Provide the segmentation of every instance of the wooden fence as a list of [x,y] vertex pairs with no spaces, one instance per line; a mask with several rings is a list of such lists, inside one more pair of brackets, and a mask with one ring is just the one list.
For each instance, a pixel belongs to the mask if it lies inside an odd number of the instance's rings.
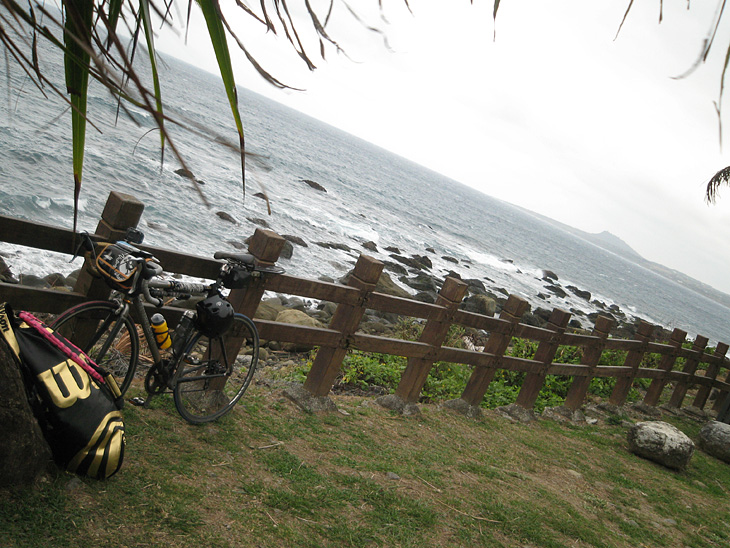
[[[526,300],[511,294],[498,317],[488,317],[458,309],[468,287],[458,279],[446,278],[434,305],[375,292],[384,263],[361,254],[347,286],[285,275],[258,278],[245,290],[233,290],[228,298],[236,310],[253,318],[265,291],[338,303],[328,328],[315,328],[255,319],[262,339],[313,345],[319,348],[303,387],[311,396],[324,397],[330,392],[349,349],[403,356],[409,358],[394,396],[407,404],[417,402],[434,361],[468,364],[474,368],[460,398],[469,406],[479,407],[496,372],[501,369],[527,373],[515,403],[528,410],[533,408],[547,374],[574,377],[564,405],[574,411],[584,405],[589,384],[594,377],[617,378],[609,403],[623,406],[635,378],[652,379],[643,402],[656,407],[665,388],[673,386],[667,405],[680,409],[690,389],[698,388],[690,405],[704,410],[712,388],[720,390],[713,409],[718,411],[730,389],[728,345],[720,342],[712,355],[704,351],[709,339],[698,335],[691,348],[682,348],[687,333],[675,328],[668,343],[652,342],[654,326],[642,320],[634,340],[609,338],[613,320],[599,315],[590,335],[566,332],[571,313],[555,308],[544,329],[520,323],[521,316],[529,309]],[[109,287],[83,270],[72,293],[0,282],[0,302],[7,301],[17,308],[41,312],[58,313],[85,300],[109,297]],[[74,234],[66,229],[0,216],[0,241],[69,254],[73,252]],[[121,239],[127,227],[136,226],[145,207],[132,196],[111,192],[94,237],[101,240]],[[357,330],[367,309],[423,319],[426,323],[418,341],[408,341],[367,334]],[[214,280],[221,264],[214,260],[145,245],[139,247],[153,252],[167,271]],[[442,346],[452,324],[483,330],[489,335],[483,352]],[[257,229],[249,244],[249,251],[262,263],[276,263],[285,240],[271,231]],[[537,342],[537,351],[531,360],[504,355],[513,336]],[[560,345],[582,347],[582,359],[580,365],[553,362]],[[598,365],[603,351],[626,351],[623,366]],[[660,355],[657,368],[640,367],[646,354]],[[180,314],[180,309],[165,307],[163,312],[173,326]],[[682,370],[673,370],[678,357],[685,360]]]

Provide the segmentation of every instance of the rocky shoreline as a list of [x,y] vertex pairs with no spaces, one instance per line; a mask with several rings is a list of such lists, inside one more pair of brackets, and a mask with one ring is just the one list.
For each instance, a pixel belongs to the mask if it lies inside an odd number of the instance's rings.
[[[468,288],[460,308],[469,312],[490,316],[498,316],[507,300],[509,293],[507,289],[486,286],[493,280],[462,277],[461,273],[451,270],[442,278],[432,273],[434,250],[426,247],[424,255],[405,255],[397,248],[389,247],[384,249],[390,260],[384,260],[384,270],[376,288],[378,292],[434,304],[446,276],[456,278],[467,284]],[[544,284],[545,294],[538,294],[537,299],[563,300],[570,294],[588,302],[596,312],[589,313],[567,306],[563,309],[574,314],[568,328],[578,332],[587,332],[584,323],[593,324],[599,314],[614,319],[611,337],[633,339],[639,322],[615,305],[607,305],[591,297],[590,292],[571,285],[563,286],[555,272],[543,269],[541,280]],[[328,326],[336,307],[335,303],[321,302],[281,295],[266,295],[255,316],[260,319],[320,327]],[[0,256],[0,281],[19,282],[29,286],[70,291],[74,286],[79,269],[67,276],[55,273],[42,277],[31,274],[14,275]],[[367,309],[361,327],[364,332],[381,335],[391,334],[402,318],[397,315]],[[548,308],[534,306],[521,317],[521,323],[545,328],[554,307]],[[295,246],[308,246],[301,237],[285,236],[285,246],[281,255],[282,259],[290,259],[295,253]],[[359,252],[346,244],[331,242],[312,242],[320,247],[344,251],[356,257]],[[274,345],[272,350],[301,351],[305,348],[269,343]],[[361,243],[364,252],[379,252],[375,242]],[[665,341],[670,334],[668,330],[658,327],[654,337]],[[487,333],[471,333],[477,346],[484,342]],[[320,276],[321,281],[347,283],[348,274],[338,280]],[[445,261],[457,267],[461,261],[451,257],[441,257]],[[179,306],[192,306],[183,302]]]

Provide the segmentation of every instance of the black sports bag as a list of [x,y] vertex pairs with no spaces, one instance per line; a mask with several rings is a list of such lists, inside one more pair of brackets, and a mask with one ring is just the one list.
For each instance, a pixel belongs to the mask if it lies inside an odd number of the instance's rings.
[[0,306],[0,331],[16,357],[24,379],[30,403],[45,435],[57,464],[74,473],[104,480],[117,472],[122,465],[125,443],[123,419],[120,410],[123,403],[114,379],[100,368],[85,354],[71,343],[27,312],[20,312],[17,319],[9,305],[3,302]]

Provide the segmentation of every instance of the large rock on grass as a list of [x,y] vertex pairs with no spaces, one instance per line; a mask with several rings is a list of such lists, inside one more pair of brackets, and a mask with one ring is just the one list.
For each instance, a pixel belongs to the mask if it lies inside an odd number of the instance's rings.
[[[278,314],[276,320],[278,322],[310,327],[323,328],[324,326],[318,321],[300,310],[290,309],[285,309]],[[283,343],[282,349],[289,352],[299,352],[311,350],[313,346],[312,344],[302,343]]]
[[632,453],[672,469],[679,470],[685,469],[689,463],[694,452],[695,446],[691,439],[682,432],[672,425],[661,421],[641,422],[634,425],[628,432],[628,438],[629,448]]
[[702,450],[711,455],[725,462],[730,463],[730,424],[715,421],[711,421],[704,425],[699,434],[699,445]]

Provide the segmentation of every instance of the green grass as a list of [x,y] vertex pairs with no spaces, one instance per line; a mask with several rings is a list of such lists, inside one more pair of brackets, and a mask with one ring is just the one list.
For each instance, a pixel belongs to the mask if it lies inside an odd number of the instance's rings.
[[[632,548],[637,547],[726,547],[730,541],[730,518],[727,511],[730,492],[730,467],[698,450],[686,472],[673,472],[627,452],[626,429],[618,420],[580,427],[543,420],[528,425],[513,423],[488,410],[483,420],[471,420],[434,405],[423,405],[421,418],[405,418],[377,406],[368,398],[348,396],[334,397],[342,413],[306,415],[275,390],[255,385],[232,414],[211,425],[188,426],[163,399],[150,410],[126,407],[127,451],[122,471],[108,481],[92,481],[56,471],[34,486],[0,492],[0,547],[154,546],[369,547],[439,547],[443,546]],[[701,425],[687,419],[665,418],[695,439]]]

